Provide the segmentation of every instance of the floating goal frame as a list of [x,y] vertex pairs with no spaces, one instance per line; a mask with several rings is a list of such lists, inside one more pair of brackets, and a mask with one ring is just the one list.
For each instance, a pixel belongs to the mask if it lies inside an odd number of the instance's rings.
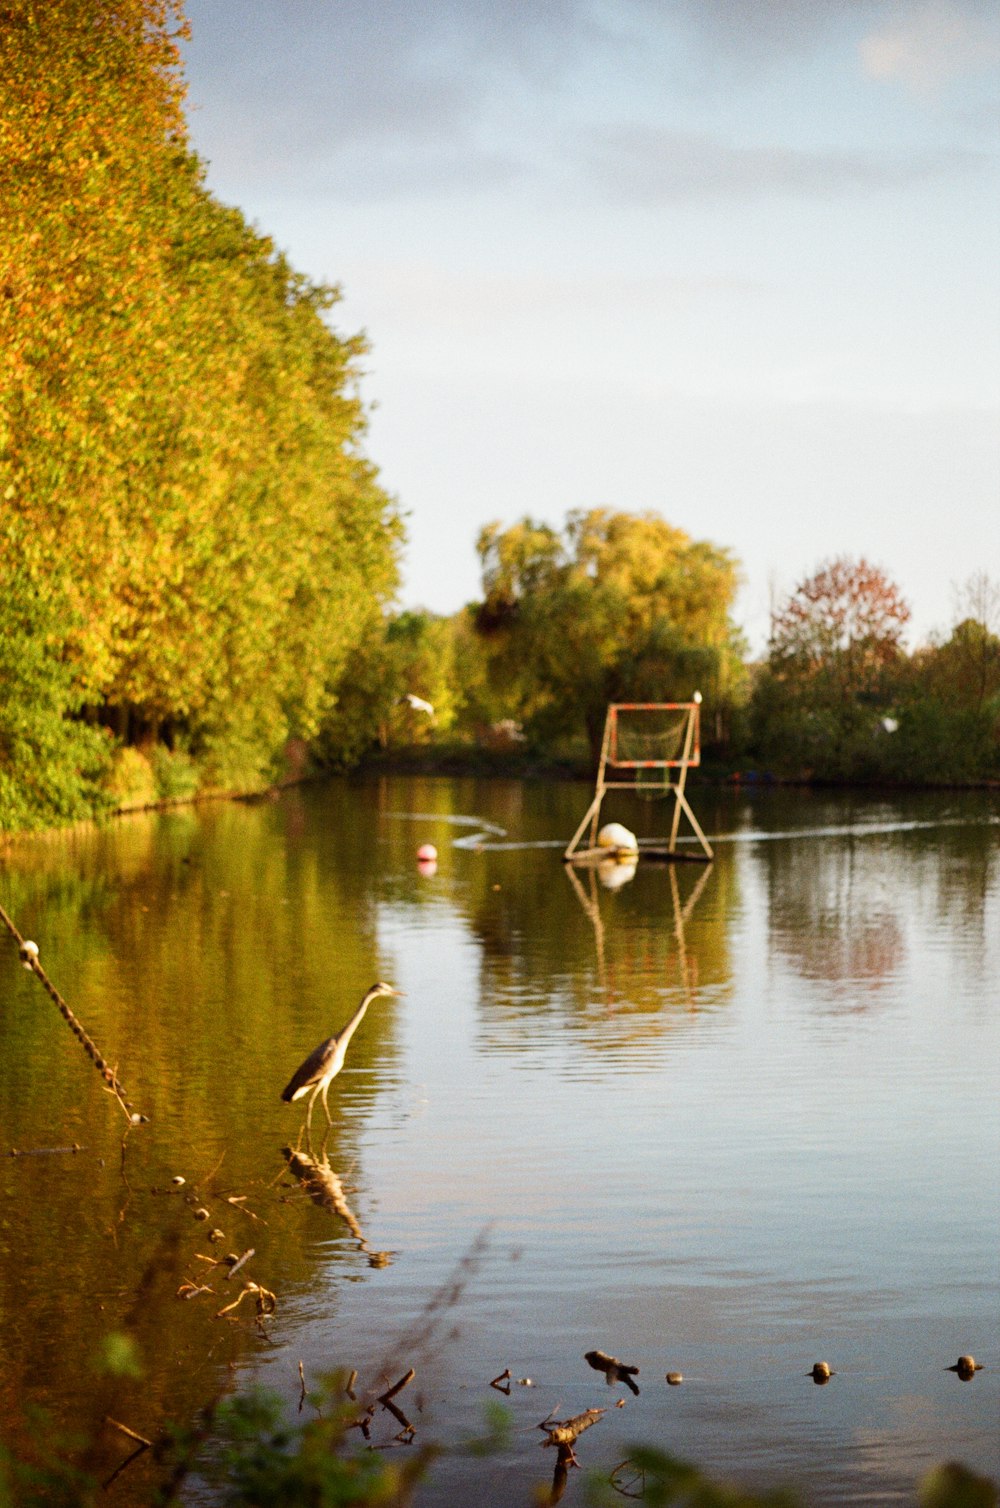
[[[700,763],[700,694],[693,701],[681,703],[612,703],[608,706],[593,800],[564,854],[564,861],[584,863],[608,856],[609,850],[596,846],[600,810],[606,793],[611,789],[653,790],[674,796],[670,840],[654,840],[644,849],[649,856],[661,858],[701,858],[712,860],[713,852],[686,798],[685,789],[688,769]],[[685,713],[680,753],[664,753],[653,759],[627,759],[621,756],[619,742],[619,713]],[[676,846],[682,810],[686,815],[701,846],[702,854],[679,854]],[[650,779],[648,771],[678,771],[676,778]],[[580,844],[589,822],[589,846],[581,849]]]

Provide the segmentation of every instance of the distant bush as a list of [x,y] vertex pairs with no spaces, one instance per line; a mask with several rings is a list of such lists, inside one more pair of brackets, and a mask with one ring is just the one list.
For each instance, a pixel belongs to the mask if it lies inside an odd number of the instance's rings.
[[182,800],[190,798],[197,792],[200,782],[200,774],[196,764],[189,754],[182,750],[170,750],[159,744],[152,752],[151,762],[157,798],[164,800]]
[[7,590],[0,593],[0,830],[41,828],[92,816],[109,803],[99,784],[109,762],[109,742],[105,733],[76,719],[81,700],[73,685],[73,673],[62,652],[62,637],[71,615],[60,593],[44,594],[20,563],[21,538],[11,530],[14,548],[7,569]]
[[138,749],[128,746],[120,746],[113,752],[110,768],[104,785],[116,808],[125,809],[149,805],[157,799],[156,781],[151,763]]

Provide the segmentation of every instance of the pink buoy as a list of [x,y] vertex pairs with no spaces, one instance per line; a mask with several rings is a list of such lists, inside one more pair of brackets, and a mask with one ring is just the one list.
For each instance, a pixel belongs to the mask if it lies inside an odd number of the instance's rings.
[[438,856],[436,848],[433,844],[427,843],[420,846],[417,852],[417,857],[419,861],[426,862],[436,861]]

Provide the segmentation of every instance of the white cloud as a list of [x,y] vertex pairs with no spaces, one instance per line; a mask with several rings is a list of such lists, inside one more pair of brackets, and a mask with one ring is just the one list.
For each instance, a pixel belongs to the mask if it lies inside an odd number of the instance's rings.
[[981,164],[978,155],[956,150],[928,152],[900,157],[872,150],[808,150],[789,145],[737,145],[703,133],[680,132],[645,126],[618,126],[592,131],[582,147],[590,169],[613,197],[652,204],[681,200],[725,197],[756,198],[765,195],[823,195],[855,190],[875,190],[903,186],[931,178],[947,178]]
[[869,77],[899,81],[918,94],[932,94],[958,77],[986,71],[1000,62],[1000,10],[984,10],[953,0],[923,0],[918,5],[898,5],[883,25],[865,36],[858,45],[863,69]]

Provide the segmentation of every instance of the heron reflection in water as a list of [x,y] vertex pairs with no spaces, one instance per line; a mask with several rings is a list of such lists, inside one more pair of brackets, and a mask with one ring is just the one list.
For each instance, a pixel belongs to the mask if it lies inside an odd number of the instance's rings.
[[347,1199],[342,1180],[330,1165],[325,1138],[319,1156],[312,1155],[298,1148],[284,1147],[283,1154],[290,1170],[303,1185],[314,1203],[343,1220],[372,1267],[385,1267],[391,1263],[392,1252],[376,1250],[369,1246],[361,1226]]
[[380,997],[397,997],[404,993],[379,980],[366,992],[354,1014],[339,1032],[319,1044],[295,1072],[280,1096],[284,1102],[291,1102],[309,1094],[306,1124],[308,1133],[313,1108],[317,1095],[321,1095],[328,1125],[333,1125],[326,1098],[332,1080],[342,1069],[349,1044],[371,1003]]

